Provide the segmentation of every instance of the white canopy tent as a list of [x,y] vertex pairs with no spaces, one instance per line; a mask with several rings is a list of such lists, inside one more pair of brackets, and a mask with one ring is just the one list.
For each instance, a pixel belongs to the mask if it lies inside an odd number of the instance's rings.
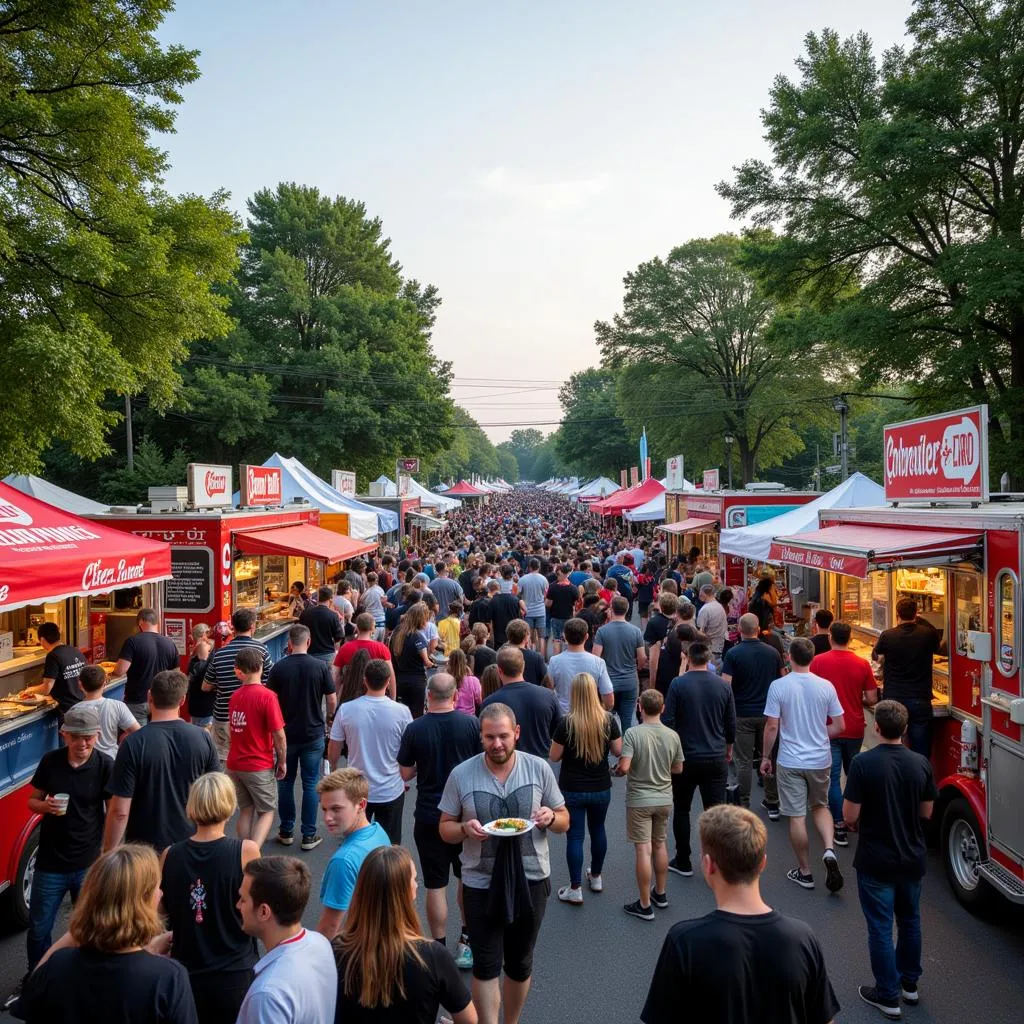
[[[410,479],[410,495],[420,497],[422,505],[444,512],[450,511],[461,506],[461,502],[456,499],[444,497],[439,494],[432,492],[414,479]],[[381,475],[374,483],[382,485],[384,496],[394,497],[398,494],[395,482],[385,475]]]
[[83,516],[109,513],[108,506],[60,487],[35,475],[11,474],[3,479],[4,483],[25,494],[67,512]]
[[818,512],[823,509],[878,506],[884,504],[884,489],[862,473],[854,473],[847,480],[814,500],[775,517],[749,526],[721,530],[718,547],[722,553],[741,557],[751,561],[767,561],[773,537],[790,536],[819,528]]
[[620,486],[608,477],[601,476],[570,492],[569,496],[576,501],[588,499],[598,499],[606,497],[618,490]]

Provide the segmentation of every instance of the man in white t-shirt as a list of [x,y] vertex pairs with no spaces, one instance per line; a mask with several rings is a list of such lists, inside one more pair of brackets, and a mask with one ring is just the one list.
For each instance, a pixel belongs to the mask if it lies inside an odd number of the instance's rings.
[[597,684],[599,694],[606,708],[612,709],[614,699],[613,686],[604,659],[585,651],[585,644],[588,634],[588,625],[584,619],[572,618],[566,621],[562,630],[567,648],[548,662],[546,682],[554,689],[563,715],[570,711],[570,698],[573,679],[580,673],[589,673]]
[[[767,695],[762,750],[769,755],[778,736],[778,787],[781,813],[789,819],[790,840],[799,865],[787,873],[787,878],[806,889],[814,889],[814,880],[810,870],[806,814],[809,809],[825,849],[822,860],[826,871],[826,888],[833,893],[842,888],[843,879],[833,847],[834,827],[828,803],[831,762],[830,738],[843,732],[843,709],[833,684],[809,671],[815,653],[813,643],[807,638],[796,638],[790,645],[791,673],[772,682]],[[769,774],[773,768],[770,756],[765,756],[761,764],[762,774]]]
[[365,676],[366,693],[361,698],[340,705],[331,728],[328,758],[332,770],[341,756],[343,745],[347,750],[347,763],[364,775],[369,784],[369,796],[366,810],[367,818],[380,824],[393,844],[400,846],[405,789],[397,759],[404,730],[413,719],[408,706],[391,700],[386,694],[391,678],[391,665],[383,660],[375,659],[368,663]]

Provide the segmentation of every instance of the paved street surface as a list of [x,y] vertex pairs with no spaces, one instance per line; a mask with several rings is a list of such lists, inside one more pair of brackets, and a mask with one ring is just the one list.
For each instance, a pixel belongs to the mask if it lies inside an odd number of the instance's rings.
[[[525,1024],[564,1024],[637,1021],[663,937],[673,922],[713,910],[711,894],[698,875],[688,879],[669,874],[669,907],[651,924],[624,915],[621,904],[636,898],[631,847],[625,843],[624,780],[617,779],[609,819],[610,854],[604,873],[606,890],[598,895],[587,893],[582,908],[558,903],[553,890],[567,882],[563,836],[552,837],[553,889],[537,950],[534,984],[524,1016]],[[959,907],[951,895],[937,857],[932,857],[922,903],[925,955],[921,1006],[904,1010],[904,1020],[919,1024],[975,1020],[990,1024],[1020,1024],[1024,1005],[1024,913],[1011,910],[990,921],[978,920]],[[826,895],[823,871],[816,872],[817,890],[803,891],[784,878],[792,863],[784,822],[769,823],[769,859],[762,890],[769,905],[810,923],[824,946],[828,969],[842,1007],[838,1021],[865,1022],[882,1020],[878,1013],[860,1002],[856,985],[871,982],[863,921],[856,897],[855,877],[850,866],[854,846],[839,852],[848,883],[838,898]],[[24,936],[20,933],[0,936],[0,988],[5,994],[19,979],[25,965]],[[290,849],[308,862],[317,885],[336,843],[328,837],[318,850],[302,855],[297,843]],[[412,793],[407,799],[404,837],[412,847]],[[310,927],[317,922],[316,890],[304,922]],[[263,853],[285,852],[271,839]],[[457,921],[450,916],[451,947],[457,935]],[[62,917],[56,934],[63,934],[66,919]],[[689,1019],[681,1005],[680,1020]]]

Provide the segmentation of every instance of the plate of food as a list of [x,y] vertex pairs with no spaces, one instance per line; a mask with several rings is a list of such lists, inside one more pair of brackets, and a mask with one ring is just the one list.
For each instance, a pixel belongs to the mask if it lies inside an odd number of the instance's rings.
[[481,826],[491,836],[500,837],[509,837],[522,835],[530,831],[535,827],[535,823],[529,819],[508,817],[496,819]]

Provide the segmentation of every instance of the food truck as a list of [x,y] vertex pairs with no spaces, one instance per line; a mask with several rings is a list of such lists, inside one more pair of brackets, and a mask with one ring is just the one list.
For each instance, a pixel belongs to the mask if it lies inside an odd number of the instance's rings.
[[[98,518],[115,529],[170,544],[170,576],[160,594],[161,630],[175,641],[185,664],[191,653],[191,634],[195,625],[227,623],[236,609],[250,608],[257,614],[255,637],[265,643],[275,661],[285,654],[288,630],[295,622],[288,605],[289,589],[297,581],[314,594],[341,562],[377,549],[376,541],[362,541],[319,527],[319,509],[301,500],[282,505],[282,469],[242,464],[238,507],[232,506],[232,467],[189,464],[187,488],[153,488],[148,507],[115,509]],[[134,629],[134,621],[114,607],[104,615],[108,650],[115,656],[124,637]]]
[[[714,486],[697,492],[665,492],[665,525],[660,528],[669,538],[669,553],[674,556],[683,555],[696,545],[704,557],[719,559],[718,534],[721,529],[747,526],[773,518],[820,496],[818,492],[788,490],[782,485],[771,483],[753,483],[740,490],[717,490],[717,470],[714,475],[705,474],[706,481]],[[731,588],[746,587],[748,580],[748,567],[744,558],[728,555],[720,559],[720,569],[724,585]]]
[[769,560],[818,572],[822,604],[855,629],[851,648],[869,660],[879,633],[895,624],[895,605],[902,597],[915,600],[920,617],[942,633],[943,645],[933,664],[934,766],[940,796],[932,814],[948,879],[960,903],[975,910],[997,893],[1024,904],[1024,693],[1022,689],[1021,576],[1024,565],[1024,495],[989,495],[986,407],[978,407],[887,426],[884,434],[885,507],[821,510],[818,530],[773,538]]
[[[56,748],[58,742],[56,702],[50,698],[23,700],[19,692],[41,680],[46,655],[39,643],[38,628],[44,621],[58,624],[63,642],[78,647],[86,661],[102,664],[110,673],[114,666],[103,629],[109,609],[124,610],[134,632],[137,609],[157,604],[162,582],[171,578],[171,550],[166,543],[138,537],[128,538],[118,531],[53,507],[0,482],[0,891],[5,918],[26,926],[40,819],[28,809],[29,783],[43,754]],[[124,678],[109,680],[106,695],[122,696]]]

